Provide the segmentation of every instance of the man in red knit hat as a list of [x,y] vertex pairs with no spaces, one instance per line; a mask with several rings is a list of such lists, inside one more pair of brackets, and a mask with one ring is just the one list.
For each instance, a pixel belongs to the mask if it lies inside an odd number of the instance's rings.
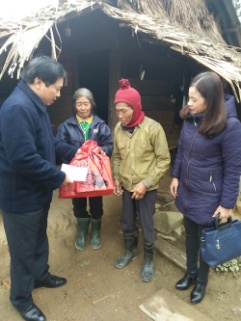
[[170,164],[170,155],[166,138],[163,128],[159,123],[145,116],[142,110],[141,98],[139,92],[131,87],[128,79],[121,79],[119,82],[120,88],[116,93],[114,101],[117,115],[119,121],[116,126],[114,132],[114,167],[115,195],[122,195],[123,201],[123,206],[121,222],[124,238],[124,255],[118,258],[115,263],[115,267],[120,269],[125,267],[137,256],[138,238],[138,228],[136,224],[136,219],[138,214],[143,235],[144,243],[144,260],[141,272],[141,277],[142,281],[147,282],[151,281],[154,275],[153,256],[153,249],[155,238],[153,215],[155,211],[156,193],[160,180],[168,169]]

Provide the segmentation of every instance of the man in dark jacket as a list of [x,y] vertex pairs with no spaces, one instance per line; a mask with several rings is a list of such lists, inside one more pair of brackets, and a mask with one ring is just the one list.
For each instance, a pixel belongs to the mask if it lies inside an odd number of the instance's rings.
[[48,257],[49,250],[46,231],[47,227],[47,218],[52,196],[52,192],[62,184],[67,184],[71,182],[65,173],[56,168],[56,157],[60,160],[69,162],[75,155],[77,148],[66,145],[53,137],[51,126],[46,106],[50,105],[59,97],[66,75],[62,65],[48,57],[43,56],[32,59],[22,72],[21,79],[11,94],[4,103],[0,111],[0,206],[2,210],[4,226],[8,242],[11,261],[11,266],[10,270],[11,278],[10,301],[20,313],[24,320],[41,321],[47,320],[44,315],[33,302],[32,293],[33,289],[39,287],[55,288],[66,284],[66,279],[49,274]]

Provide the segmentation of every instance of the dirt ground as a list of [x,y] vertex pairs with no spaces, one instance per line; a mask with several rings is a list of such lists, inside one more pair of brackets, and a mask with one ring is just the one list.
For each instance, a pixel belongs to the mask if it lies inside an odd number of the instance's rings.
[[[140,240],[138,257],[127,268],[120,270],[114,268],[114,261],[123,251],[123,240],[119,222],[121,210],[121,199],[113,195],[104,197],[104,211],[102,231],[102,247],[98,250],[93,250],[90,245],[89,238],[87,246],[83,251],[79,251],[74,248],[76,229],[75,220],[72,213],[70,200],[58,200],[58,191],[56,190],[50,211],[48,232],[50,247],[50,255],[49,260],[51,273],[61,276],[66,277],[68,281],[66,285],[57,289],[36,289],[33,293],[34,301],[44,313],[49,321],[149,321],[149,317],[139,309],[139,305],[162,288],[166,288],[189,305],[190,300],[189,295],[191,290],[180,292],[174,289],[175,282],[184,275],[182,270],[156,252],[154,257],[155,267],[155,275],[153,281],[149,283],[142,282],[139,276],[143,257],[142,238]],[[214,321],[225,321],[230,320],[237,321],[241,319],[241,281],[240,274],[232,275],[232,273],[218,273],[212,269],[210,276],[207,293],[202,303],[195,306],[196,309],[203,313]],[[23,320],[9,302],[9,257],[3,230],[1,214],[0,217],[0,321],[18,321]]]

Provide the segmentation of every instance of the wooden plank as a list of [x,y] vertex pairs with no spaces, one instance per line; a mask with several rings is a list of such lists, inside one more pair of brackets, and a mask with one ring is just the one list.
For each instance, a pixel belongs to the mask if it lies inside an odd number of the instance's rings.
[[170,101],[170,97],[168,96],[161,96],[161,94],[158,96],[149,96],[151,95],[146,96],[142,96],[142,102],[143,110],[151,110],[149,109],[156,110],[166,110],[168,109],[173,110],[174,108],[174,104]]
[[58,125],[64,121],[68,118],[73,114],[73,107],[72,109],[73,101],[73,91],[71,87],[63,87],[62,90],[61,95],[59,99],[55,101],[51,108],[48,108],[48,111],[51,121],[52,124]]
[[169,138],[179,138],[180,134],[180,130],[177,126],[173,126],[172,124],[172,126],[167,123],[165,123],[161,121],[160,122],[164,129],[166,134]]
[[172,110],[144,110],[146,116],[154,119],[159,122],[163,125],[166,124],[173,125],[174,123],[174,111]]
[[109,72],[109,92],[108,113],[108,118],[109,122],[108,122],[111,129],[112,132],[118,120],[114,105],[114,100],[116,91],[120,88],[119,87],[118,81],[120,77],[121,55],[120,50],[117,49],[119,48],[113,48],[110,52],[110,68],[111,72]]
[[196,309],[192,306],[178,298],[178,297],[171,292],[164,288],[162,288],[144,302],[139,307],[143,312],[153,320],[158,321],[212,321],[211,319]]
[[171,94],[171,86],[169,81],[151,79],[147,79],[141,80],[137,78],[130,78],[129,80],[131,84],[132,87],[139,91],[142,96],[149,95],[161,95],[170,96]]
[[154,245],[156,250],[161,254],[179,267],[185,271],[186,271],[186,254],[181,250],[176,247],[167,241],[162,238],[158,238],[160,239],[156,240]]

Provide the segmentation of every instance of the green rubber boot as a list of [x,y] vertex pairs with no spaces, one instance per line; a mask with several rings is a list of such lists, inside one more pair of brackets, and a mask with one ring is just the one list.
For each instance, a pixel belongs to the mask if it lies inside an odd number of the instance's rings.
[[153,254],[154,243],[144,243],[144,260],[141,272],[141,280],[144,282],[148,282],[152,280],[153,278],[154,273]]
[[78,232],[78,234],[75,243],[75,248],[79,250],[83,250],[85,248],[86,242],[86,238],[89,227],[90,222],[90,218],[77,218]]
[[118,258],[115,262],[114,266],[119,269],[126,267],[129,263],[137,257],[138,237],[138,231],[137,231],[133,233],[124,233],[124,247],[125,251],[124,255]]
[[91,237],[91,245],[93,249],[99,249],[101,245],[100,233],[101,227],[101,219],[96,219],[98,220],[92,219]]

